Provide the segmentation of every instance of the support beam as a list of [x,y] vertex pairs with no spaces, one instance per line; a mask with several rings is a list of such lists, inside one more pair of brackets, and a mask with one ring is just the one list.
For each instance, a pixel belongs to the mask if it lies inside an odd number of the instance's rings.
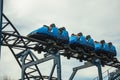
[[86,68],[93,66],[95,66],[89,62],[85,62],[85,64],[84,65],[73,68],[74,70],[78,70]]
[[[55,70],[55,66],[57,69],[57,80],[62,80],[61,77],[61,62],[59,50],[58,52],[53,54],[41,59],[39,59],[34,55],[33,54],[30,50],[27,50],[27,51],[20,53],[19,57],[20,56],[21,56],[22,64],[22,70],[21,79],[24,80],[25,80],[25,76],[24,73],[25,75],[25,70],[31,66],[35,65],[48,61],[52,59],[54,60],[53,68],[52,68],[49,78],[48,76],[48,80],[51,80],[54,72]],[[37,60],[34,61],[30,61],[32,62],[25,63],[26,60],[28,55],[33,55],[30,57],[33,57]],[[53,52],[54,52],[54,51],[53,50]]]
[[73,71],[69,79],[69,80],[73,80],[73,79],[75,75],[78,70],[73,70]]
[[60,53],[59,52],[55,55],[56,57],[54,58],[56,58],[57,70],[57,76],[58,80],[62,80],[61,77],[61,62]]
[[21,57],[22,63],[21,75],[21,79],[24,80],[25,80],[25,72],[26,68],[24,67],[25,63],[25,58],[26,60],[27,55],[23,55],[25,56]]
[[36,61],[29,63],[28,63],[24,66],[27,67],[38,64],[48,61],[55,58],[53,57],[55,56],[48,56],[48,57],[41,59],[40,59],[37,61]]
[[56,66],[55,58],[54,60],[54,63],[52,69],[48,80],[51,80]]
[[1,56],[1,42],[2,44],[1,39],[2,27],[2,19],[3,7],[3,0],[0,0],[0,58]]
[[70,77],[69,80],[73,80],[74,77],[77,71],[81,69],[87,68],[92,66],[94,65],[89,62],[86,62],[84,65],[73,68],[73,72]]
[[94,63],[98,69],[98,74],[99,80],[103,80],[102,74],[102,70],[101,61],[98,59],[96,59]]

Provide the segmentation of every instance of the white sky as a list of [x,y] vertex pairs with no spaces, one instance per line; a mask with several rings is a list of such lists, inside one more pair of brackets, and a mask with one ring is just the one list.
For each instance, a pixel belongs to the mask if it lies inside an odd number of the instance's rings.
[[[4,12],[7,16],[12,22],[16,27],[22,35],[26,35],[33,30],[45,24],[49,25],[50,23],[54,23],[59,27],[65,26],[71,35],[71,33],[74,33],[83,32],[84,35],[88,35],[89,33],[93,38],[93,39],[98,41],[104,39],[108,42],[111,41],[115,45],[117,49],[118,55],[117,57],[120,58],[120,53],[119,55],[120,49],[119,43],[120,37],[119,38],[120,30],[120,0],[4,0]],[[13,56],[9,50],[8,48],[3,48],[2,51],[2,58],[0,64],[0,76],[6,75],[10,76],[15,79],[15,80],[20,78],[20,69]],[[95,67],[91,67],[91,68],[80,70],[75,77],[75,80],[92,80],[96,75],[97,77],[97,68]],[[80,61],[74,60],[69,61],[63,58],[62,59],[63,60],[62,62],[64,71],[62,77],[63,75],[63,80],[67,80],[70,75],[73,66],[76,66],[82,63],[78,62]],[[102,69],[104,71],[109,68],[108,67],[106,67]],[[64,74],[67,72],[69,74]]]

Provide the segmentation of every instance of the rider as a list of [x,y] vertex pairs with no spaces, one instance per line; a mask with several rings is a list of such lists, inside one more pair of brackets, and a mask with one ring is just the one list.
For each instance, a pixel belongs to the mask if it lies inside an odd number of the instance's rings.
[[59,35],[60,35],[58,39],[62,40],[61,41],[61,42],[66,43],[68,44],[69,42],[69,34],[65,27],[61,27],[60,29],[59,27]]
[[100,42],[96,41],[94,42],[95,46],[95,51],[100,51],[101,50],[102,44]]
[[78,39],[77,35],[75,35],[74,33],[70,35],[72,36],[69,38],[69,44],[78,44]]
[[116,56],[116,49],[114,45],[113,46],[112,42],[109,42],[108,45],[110,49],[110,52],[112,56]]
[[102,45],[102,53],[109,57],[110,59],[111,57],[109,44],[104,41],[106,40],[102,40],[100,41]]
[[79,40],[80,44],[85,45],[86,45],[87,41],[86,43],[86,39],[85,36],[83,36],[82,32],[79,32],[77,35],[77,36]]
[[54,23],[52,24],[50,24],[49,28],[50,36],[55,38],[56,40],[58,38],[59,34],[59,30]]
[[92,36],[88,35],[86,36],[87,44],[88,46],[92,48],[91,49],[95,50],[94,49],[95,45],[94,44],[94,40],[90,37]]

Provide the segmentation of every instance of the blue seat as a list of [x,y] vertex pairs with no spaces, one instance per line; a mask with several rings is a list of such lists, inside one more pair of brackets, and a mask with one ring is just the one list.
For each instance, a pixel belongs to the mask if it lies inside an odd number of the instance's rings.
[[71,35],[71,37],[69,38],[69,42],[70,46],[72,44],[79,44],[79,41],[77,36],[75,35]]
[[117,52],[116,53],[116,49],[114,45],[113,44],[110,48],[110,53],[112,56],[116,56]]
[[59,31],[59,34],[58,41],[62,43],[68,44],[69,42],[69,35],[68,31],[64,28],[63,30]]
[[116,51],[115,46],[112,45],[111,48],[107,43],[105,44],[104,44],[103,48],[104,52],[105,50],[108,56],[108,57],[112,58],[110,57],[116,56]]
[[99,43],[97,44],[95,44],[95,52],[99,55],[104,55],[110,58],[113,58],[113,56],[116,56],[116,53],[115,46],[113,52],[112,50],[112,46],[110,49],[110,46],[106,43],[103,44]]
[[50,37],[51,36],[57,39],[59,36],[59,29],[57,27],[53,27],[50,31],[49,35],[50,33]]
[[83,36],[80,36],[79,42],[79,46],[80,44],[82,48],[87,52],[94,51],[94,47],[93,47],[89,44],[88,43],[85,37],[86,36],[81,35]]
[[45,40],[45,39],[50,37],[49,33],[50,35],[49,28],[49,27],[45,25],[41,26],[43,27],[37,29],[33,31],[29,34],[26,36],[36,39],[41,40]]
[[117,54],[115,46],[112,46],[110,50],[113,54],[115,57]]
[[49,34],[48,29],[50,29],[46,26],[42,26],[42,27],[35,30],[30,33],[29,35],[38,34],[47,34],[48,35]]
[[85,36],[80,36],[80,40],[79,38],[80,44],[84,45],[88,44],[87,43]]
[[101,50],[102,46],[103,45],[99,43],[95,43],[95,51],[97,51]]
[[86,39],[82,34],[81,36],[77,35],[71,35],[70,40],[69,38],[69,43],[72,48],[75,49],[75,47],[78,47],[83,49],[87,52],[92,51],[94,51],[94,47],[87,45],[87,43]]
[[73,34],[72,34],[70,38],[69,39],[69,44],[72,49],[77,49],[75,48],[81,46],[79,44],[79,40],[77,36]]
[[90,47],[95,47],[94,42],[95,41],[91,38],[87,41],[87,45],[92,46]]

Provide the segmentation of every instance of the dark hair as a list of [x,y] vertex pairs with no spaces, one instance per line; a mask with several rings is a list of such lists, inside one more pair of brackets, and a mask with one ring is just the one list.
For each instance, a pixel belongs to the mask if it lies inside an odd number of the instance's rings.
[[112,42],[107,43],[110,45],[112,45]]
[[74,32],[73,34],[72,32],[71,36],[75,36]]
[[49,27],[53,27],[57,26],[53,23],[49,25],[51,26]]
[[105,43],[105,40],[101,40],[100,43],[103,44]]
[[61,28],[58,29],[60,30],[65,30],[65,27],[61,27]]
[[98,41],[94,41],[94,43],[100,43]]
[[91,36],[89,35],[87,35],[86,38],[87,39],[91,38]]
[[80,32],[76,35],[81,36],[83,35],[82,32]]

